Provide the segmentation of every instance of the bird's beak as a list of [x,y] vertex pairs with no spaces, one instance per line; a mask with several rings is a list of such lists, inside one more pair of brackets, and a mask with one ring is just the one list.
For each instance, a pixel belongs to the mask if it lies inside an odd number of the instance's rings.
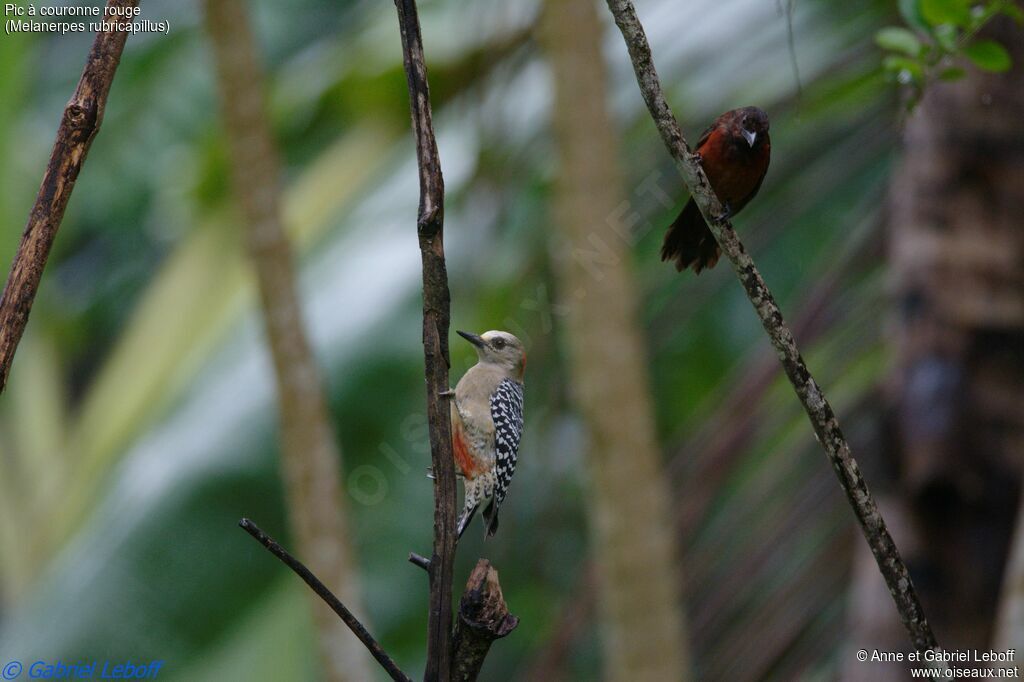
[[750,147],[753,147],[755,143],[757,135],[756,132],[752,132],[745,129],[741,129],[741,133],[748,143]]
[[481,348],[485,346],[486,342],[478,335],[467,332],[457,330],[457,334],[465,339],[478,348]]

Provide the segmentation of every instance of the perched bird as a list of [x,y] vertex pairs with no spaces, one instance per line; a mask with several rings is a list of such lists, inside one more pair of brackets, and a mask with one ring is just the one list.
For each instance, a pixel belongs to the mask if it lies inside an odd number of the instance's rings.
[[476,347],[479,360],[461,379],[454,390],[446,393],[451,399],[451,415],[454,459],[457,473],[464,479],[465,503],[457,525],[458,537],[462,535],[483,499],[491,498],[483,513],[486,523],[486,537],[493,536],[498,527],[498,511],[506,495],[514,471],[523,425],[524,376],[526,357],[522,343],[512,334],[501,331],[489,331],[481,335],[458,331],[457,333]]
[[[703,133],[698,141],[695,151],[715,193],[725,208],[724,220],[739,213],[758,192],[768,169],[770,158],[769,120],[765,112],[756,107],[745,107],[724,113]],[[694,201],[692,196],[665,235],[661,253],[662,260],[675,260],[677,270],[681,271],[692,265],[694,272],[698,274],[704,269],[714,267],[720,256],[719,246]]]

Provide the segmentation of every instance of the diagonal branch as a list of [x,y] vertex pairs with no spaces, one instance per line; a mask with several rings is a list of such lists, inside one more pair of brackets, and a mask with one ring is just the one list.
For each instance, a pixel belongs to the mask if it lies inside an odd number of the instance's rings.
[[935,650],[938,645],[924,614],[904,563],[851,453],[836,416],[806,366],[774,298],[729,222],[712,218],[724,214],[723,207],[715,195],[700,165],[690,152],[680,128],[663,95],[645,33],[630,0],[606,0],[627,45],[639,86],[652,117],[687,186],[724,252],[728,257],[751,301],[794,389],[810,420],[815,433],[826,452],[885,580],[913,645],[918,651]]
[[398,682],[412,682],[411,678],[403,672],[359,621],[327,587],[304,565],[285,550],[272,538],[265,533],[253,522],[247,518],[239,520],[239,526],[255,539],[299,576],[317,595],[321,597],[352,631],[389,675]]
[[[127,38],[127,31],[104,31],[97,34],[78,84],[63,113],[49,161],[0,300],[0,392],[5,388],[16,349],[24,332],[48,256],[78,176],[93,140],[100,127],[108,94]],[[124,9],[137,6],[140,0],[108,0],[106,8]]]
[[452,620],[451,602],[455,545],[456,486],[452,448],[449,406],[441,394],[449,388],[448,332],[450,321],[450,300],[443,242],[443,213],[444,189],[439,157],[433,129],[426,68],[415,0],[395,0],[398,16],[410,99],[412,124],[416,145],[420,184],[420,198],[417,224],[423,276],[423,318],[422,339],[424,348],[427,391],[427,411],[434,482],[434,544],[429,566],[429,601],[427,661],[425,675],[427,682],[448,681],[451,672]]

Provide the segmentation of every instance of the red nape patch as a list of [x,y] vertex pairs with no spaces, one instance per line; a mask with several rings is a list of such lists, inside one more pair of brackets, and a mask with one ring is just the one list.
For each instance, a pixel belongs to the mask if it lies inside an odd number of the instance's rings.
[[469,447],[461,428],[457,427],[453,429],[453,452],[457,470],[467,477],[473,477],[476,473],[476,464],[469,451]]

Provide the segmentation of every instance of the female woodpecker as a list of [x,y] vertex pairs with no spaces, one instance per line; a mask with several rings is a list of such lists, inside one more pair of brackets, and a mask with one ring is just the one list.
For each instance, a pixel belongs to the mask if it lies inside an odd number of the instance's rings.
[[479,360],[459,381],[454,392],[450,392],[453,447],[456,471],[464,479],[465,503],[457,525],[457,533],[460,538],[472,519],[480,503],[487,497],[490,501],[483,513],[486,523],[486,537],[493,536],[498,527],[498,512],[507,492],[514,471],[523,425],[523,381],[526,359],[522,343],[514,335],[501,331],[489,331],[481,335],[458,331],[457,333],[476,347]]

